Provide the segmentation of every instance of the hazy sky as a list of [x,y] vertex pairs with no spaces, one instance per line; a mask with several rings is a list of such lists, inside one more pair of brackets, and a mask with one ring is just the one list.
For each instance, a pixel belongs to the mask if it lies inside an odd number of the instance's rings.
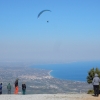
[[[0,61],[29,61],[36,63],[64,63],[76,61],[89,61],[100,60],[100,0],[0,0]],[[45,12],[41,15],[39,19],[37,19],[37,14],[41,11],[45,9],[49,9],[53,12]],[[48,19],[49,23],[46,23]]]

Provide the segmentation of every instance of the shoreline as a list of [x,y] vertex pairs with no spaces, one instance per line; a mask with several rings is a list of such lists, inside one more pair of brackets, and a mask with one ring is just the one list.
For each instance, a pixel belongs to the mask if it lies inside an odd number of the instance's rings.
[[[56,75],[54,76],[50,73],[55,70],[48,69],[50,70],[47,72],[47,76],[51,77],[52,78],[56,78],[57,79],[70,81],[81,82],[86,82],[86,80],[80,80],[68,79],[64,77],[65,78],[60,77],[60,78],[55,76],[58,76]],[[45,68],[37,68],[43,70],[41,69],[45,70],[49,70]]]
[[48,73],[48,74],[51,78],[55,78],[50,74],[53,70],[50,70]]
[[[84,83],[82,82],[86,83],[86,81],[83,81],[73,80],[61,79],[62,80],[73,81],[77,82],[81,82]],[[53,70],[50,70],[48,73],[48,75],[52,78],[57,78],[55,77],[50,74]],[[59,77],[58,79],[60,79]]]

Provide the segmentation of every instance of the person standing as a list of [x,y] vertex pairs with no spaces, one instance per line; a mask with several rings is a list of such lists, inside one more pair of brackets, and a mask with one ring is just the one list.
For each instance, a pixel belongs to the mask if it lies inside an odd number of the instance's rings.
[[22,85],[22,94],[25,95],[26,91],[26,84],[24,82]]
[[0,83],[0,94],[2,94],[2,83]]
[[18,94],[19,89],[18,86],[18,79],[19,81],[18,77],[15,82],[15,90],[14,94]]
[[8,94],[11,94],[11,87],[10,82],[7,86]]
[[100,80],[97,73],[96,73],[94,78],[93,79],[92,84],[93,82],[94,94],[95,96],[99,96],[99,84]]

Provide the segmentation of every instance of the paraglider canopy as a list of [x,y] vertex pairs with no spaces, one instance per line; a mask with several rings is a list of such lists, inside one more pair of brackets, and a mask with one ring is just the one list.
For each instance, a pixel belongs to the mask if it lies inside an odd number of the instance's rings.
[[51,12],[51,10],[43,10],[38,14],[37,18],[38,18],[42,15],[41,14],[47,11]]

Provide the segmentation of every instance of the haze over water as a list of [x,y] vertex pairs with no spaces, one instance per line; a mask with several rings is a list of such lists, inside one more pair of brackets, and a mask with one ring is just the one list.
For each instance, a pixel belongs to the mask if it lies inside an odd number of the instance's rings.
[[[0,62],[31,62],[34,64],[32,65],[37,65],[36,68],[42,68],[52,70],[51,75],[57,78],[64,79],[82,81],[86,81],[87,73],[91,68],[96,67],[100,67],[100,13],[100,0],[0,0]],[[44,10],[47,9],[51,11],[52,12],[46,12],[44,13],[37,19],[38,14],[43,10]],[[69,62],[74,62],[72,63],[67,63]],[[48,23],[46,22],[49,21]]]
[[[32,62],[36,64],[45,63],[43,64],[56,63],[64,63],[78,61],[76,62],[85,61],[100,61],[100,8],[100,0],[0,0],[0,62]],[[51,11],[52,12],[45,12],[37,19],[38,14],[43,10],[44,10],[47,9]],[[49,21],[49,23],[46,22]]]

